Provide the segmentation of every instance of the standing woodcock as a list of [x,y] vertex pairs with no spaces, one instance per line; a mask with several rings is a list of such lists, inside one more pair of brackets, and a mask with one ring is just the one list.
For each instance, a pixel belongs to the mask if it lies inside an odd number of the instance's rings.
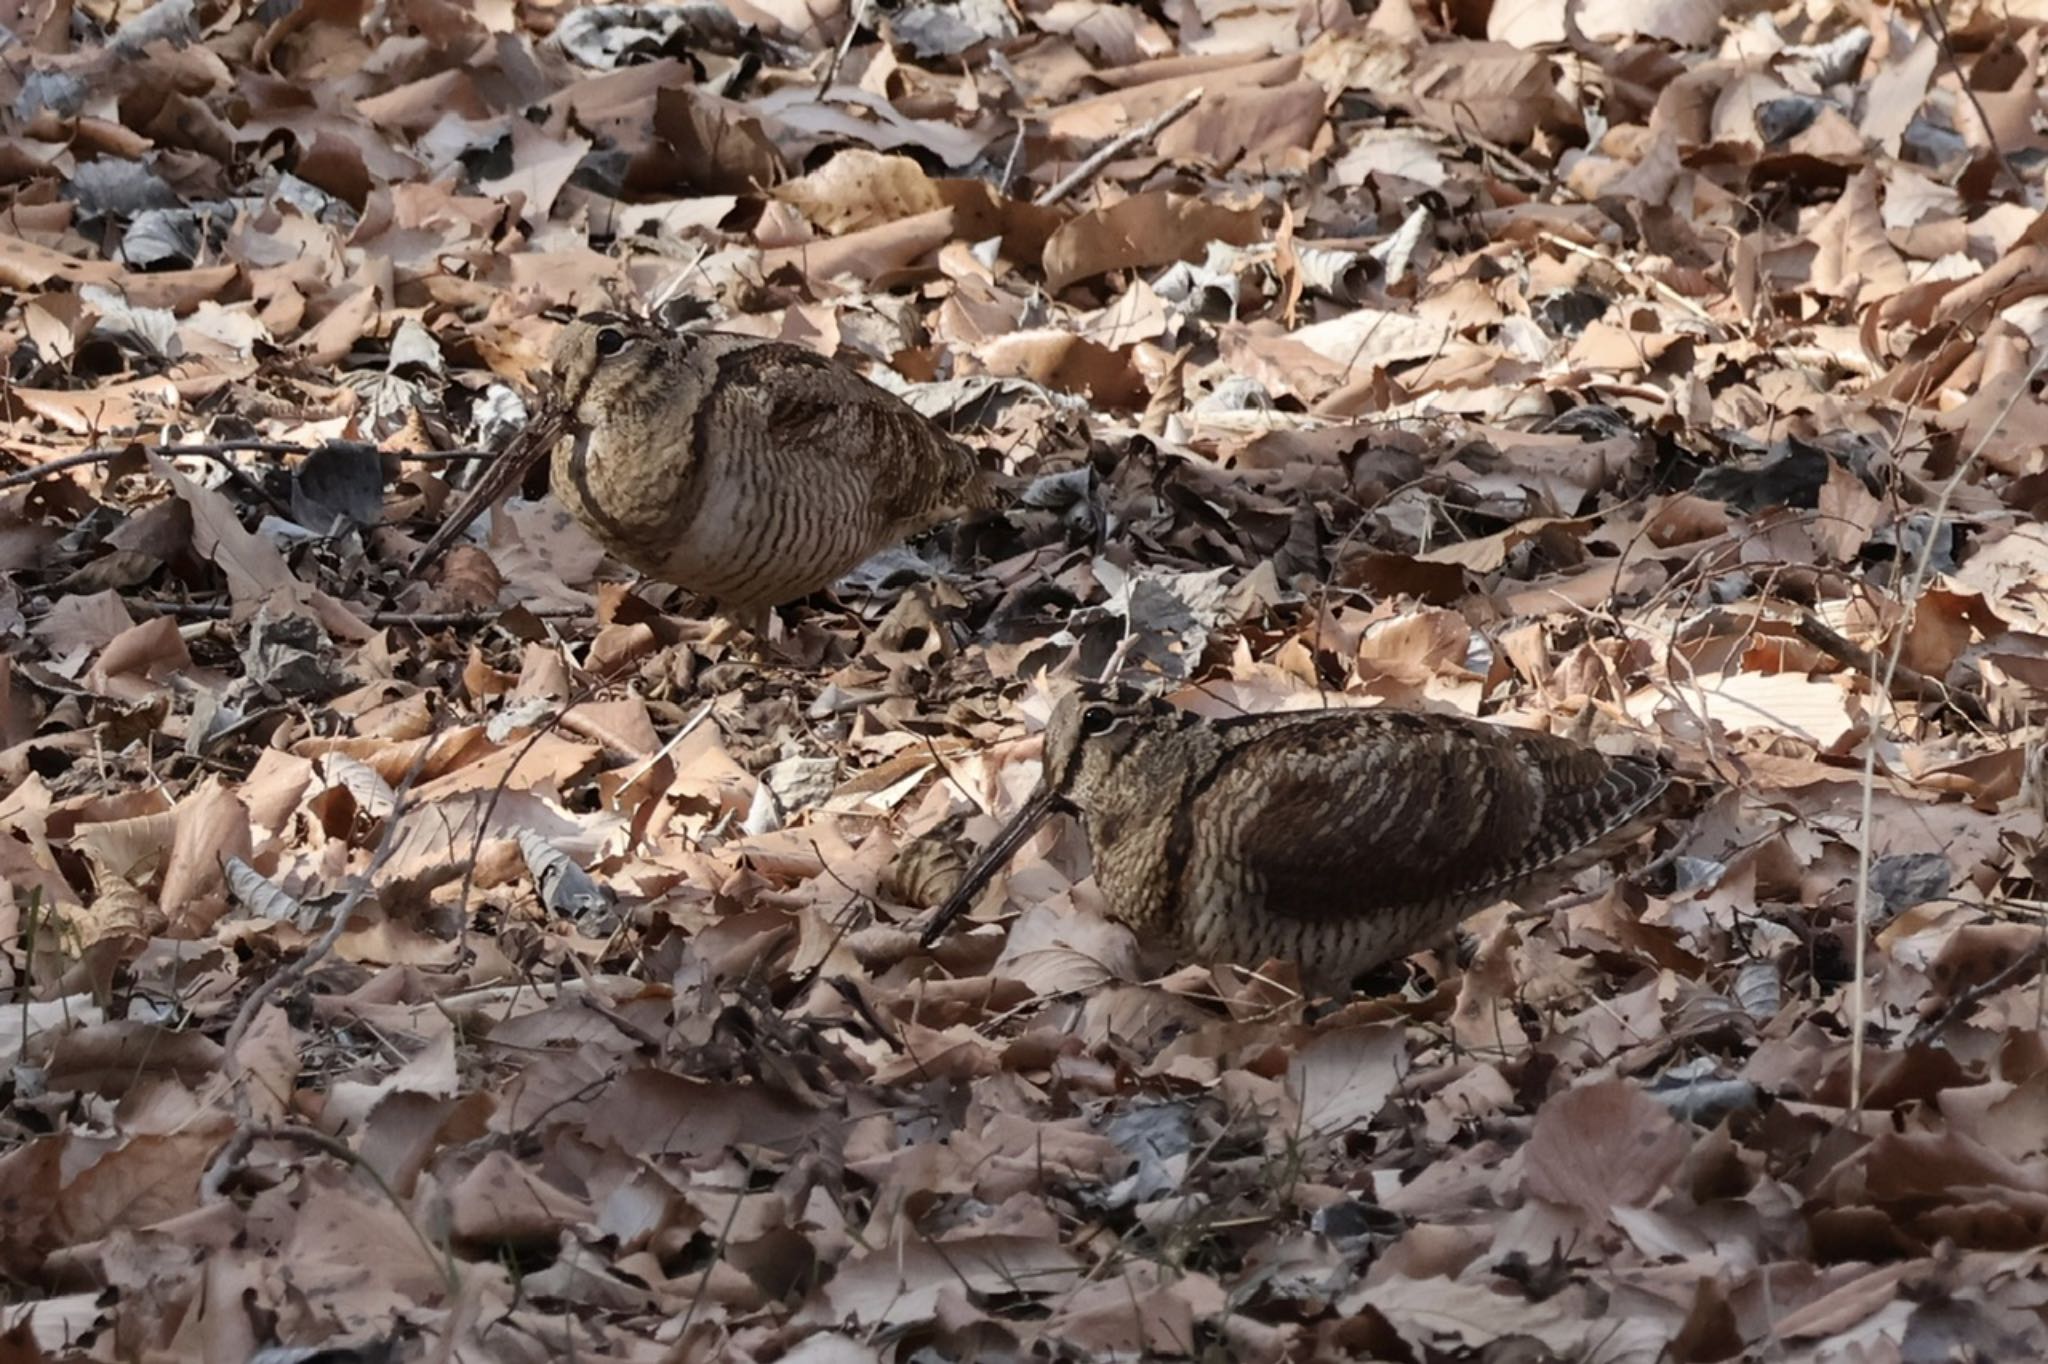
[[1370,969],[1442,939],[1465,917],[1504,899],[1529,898],[1625,848],[1647,830],[1669,779],[1655,761],[1607,754],[1560,737],[1453,716],[1382,709],[1322,709],[1205,720],[1160,702],[1090,687],[1057,704],[1046,730],[1041,785],[970,870],[924,932],[932,944],[1051,812],[1079,813],[1107,910],[1146,942],[1172,944],[1189,959],[1254,967],[1270,957],[1294,961],[1308,985],[1334,993]]
[[415,573],[431,563],[481,511],[518,483],[536,460],[552,450],[552,492],[607,551],[641,573],[714,598],[728,617],[760,635],[770,609],[822,589],[874,554],[951,518],[996,507],[996,490],[971,449],[946,434],[902,400],[833,360],[790,344],[713,331],[668,332],[640,321],[594,314],[565,326],[552,348],[550,385],[537,415],[414,560]]

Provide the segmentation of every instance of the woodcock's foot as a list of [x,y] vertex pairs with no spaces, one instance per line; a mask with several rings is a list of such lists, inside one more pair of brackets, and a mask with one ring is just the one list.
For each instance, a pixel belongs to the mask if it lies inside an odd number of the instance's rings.
[[709,619],[697,642],[708,648],[728,646],[758,662],[772,661],[774,616],[772,612],[764,611],[743,615],[721,614]]

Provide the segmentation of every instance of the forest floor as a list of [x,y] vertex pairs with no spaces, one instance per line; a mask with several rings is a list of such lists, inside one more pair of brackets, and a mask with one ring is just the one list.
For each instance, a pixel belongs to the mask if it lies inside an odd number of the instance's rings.
[[[8,0],[1,108],[0,715],[0,1360],[886,1360],[1909,1361],[2048,1359],[2048,1036],[2044,1028],[2041,699],[2048,684],[2048,236],[2042,4],[1573,0],[961,0],[843,5],[549,6],[526,0]],[[1341,703],[1437,708],[1665,755],[1689,793],[1636,859],[1534,915],[1482,912],[1465,963],[1424,952],[1353,999],[1304,1001],[1287,972],[1191,966],[1151,979],[1101,906],[1079,830],[1048,825],[953,935],[920,949],[928,910],[1038,778],[1037,733],[1065,687],[1113,672],[1208,715]],[[1030,494],[988,521],[932,534],[782,613],[775,664],[708,640],[704,602],[621,569],[532,484],[424,581],[406,571],[476,461],[518,429],[560,322],[602,308],[784,339],[850,363],[1000,461]]]

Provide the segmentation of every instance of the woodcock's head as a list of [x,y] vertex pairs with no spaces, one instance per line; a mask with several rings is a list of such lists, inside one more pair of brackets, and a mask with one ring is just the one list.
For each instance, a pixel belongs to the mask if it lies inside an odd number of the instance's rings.
[[540,403],[523,432],[499,456],[461,504],[446,519],[415,560],[411,570],[417,574],[439,557],[481,512],[522,481],[530,467],[549,453],[568,430],[588,427],[619,411],[646,403],[646,394],[661,387],[656,375],[669,356],[664,336],[649,324],[617,315],[591,314],[571,322],[558,333],[550,351],[550,369]]
[[921,941],[930,946],[1050,815],[1087,807],[1091,795],[1127,757],[1145,734],[1191,716],[1156,698],[1127,687],[1084,684],[1055,704],[1045,734],[1040,783],[1025,805],[985,849],[926,928]]
[[665,338],[648,324],[613,315],[596,314],[582,317],[564,327],[551,347],[548,406],[560,408],[567,421],[584,427],[595,423],[609,413],[641,403],[650,386],[659,388],[667,353]]
[[1131,688],[1085,684],[1059,701],[1050,717],[1045,735],[1041,789],[1051,789],[1057,804],[1071,808],[1087,806],[1089,793],[1113,770],[1145,731],[1184,713],[1164,702]]

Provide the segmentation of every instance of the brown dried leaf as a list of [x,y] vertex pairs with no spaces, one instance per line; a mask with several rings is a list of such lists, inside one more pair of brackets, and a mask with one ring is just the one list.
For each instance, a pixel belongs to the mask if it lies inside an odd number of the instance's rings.
[[1551,1097],[1539,1110],[1524,1156],[1529,1191],[1535,1196],[1579,1209],[1589,1218],[1604,1219],[1616,1208],[1649,1206],[1679,1168],[1691,1141],[1662,1105],[1626,1081],[1609,1080],[1578,1086]]
[[1212,240],[1243,246],[1260,239],[1261,215],[1256,209],[1240,209],[1163,189],[1140,193],[1111,207],[1080,214],[1055,231],[1044,247],[1043,263],[1049,291],[1057,293],[1073,283],[1116,270],[1201,259]]
[[1397,1087],[1407,1066],[1406,1046],[1400,1028],[1367,1028],[1338,1029],[1318,1034],[1289,1060],[1286,1079],[1291,1111],[1283,1120],[1280,1133],[1325,1140],[1372,1121]]

